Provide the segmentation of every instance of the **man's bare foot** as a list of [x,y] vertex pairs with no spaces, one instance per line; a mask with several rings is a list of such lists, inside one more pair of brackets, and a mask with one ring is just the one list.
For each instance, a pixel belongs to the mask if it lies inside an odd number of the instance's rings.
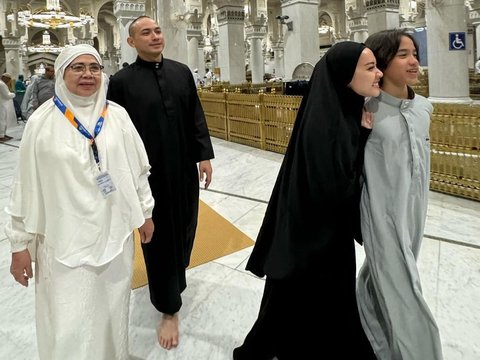
[[179,328],[178,313],[173,314],[175,315],[163,314],[162,320],[159,326],[158,331],[158,339],[160,346],[168,350],[172,348],[177,347],[179,340]]

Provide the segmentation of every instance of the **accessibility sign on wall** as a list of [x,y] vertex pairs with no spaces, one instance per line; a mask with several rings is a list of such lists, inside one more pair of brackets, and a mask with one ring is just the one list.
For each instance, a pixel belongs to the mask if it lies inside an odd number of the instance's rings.
[[449,35],[449,50],[466,50],[466,33],[464,32],[450,32]]

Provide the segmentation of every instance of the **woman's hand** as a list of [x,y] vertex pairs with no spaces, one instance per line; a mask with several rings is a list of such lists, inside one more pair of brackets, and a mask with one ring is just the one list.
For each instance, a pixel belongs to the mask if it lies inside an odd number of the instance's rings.
[[365,108],[363,108],[362,115],[361,123],[362,127],[364,127],[368,129],[372,129],[373,127],[374,120],[374,116],[372,112],[368,112]]
[[32,266],[31,257],[28,249],[26,249],[18,252],[12,253],[12,257],[10,271],[16,281],[27,288],[29,279],[33,277],[33,273]]
[[138,229],[140,237],[141,242],[145,244],[150,242],[152,238],[154,230],[154,224],[151,218],[147,218],[149,219],[145,219],[145,223]]

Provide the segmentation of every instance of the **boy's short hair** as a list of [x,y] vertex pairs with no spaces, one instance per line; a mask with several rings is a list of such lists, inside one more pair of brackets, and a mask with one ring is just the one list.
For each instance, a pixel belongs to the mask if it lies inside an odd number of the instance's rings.
[[405,36],[411,39],[415,47],[418,60],[419,49],[418,45],[412,35],[404,30],[396,29],[390,29],[377,32],[369,36],[365,42],[365,45],[372,50],[376,58],[377,64],[377,68],[383,72],[384,72],[390,62],[395,56],[400,46],[402,37]]

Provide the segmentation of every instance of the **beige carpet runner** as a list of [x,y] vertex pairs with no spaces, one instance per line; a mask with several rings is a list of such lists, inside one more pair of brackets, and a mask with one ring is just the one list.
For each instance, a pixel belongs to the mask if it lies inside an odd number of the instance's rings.
[[[228,221],[203,202],[200,201],[198,225],[192,254],[189,268],[197,266],[253,245],[255,242]],[[132,279],[132,290],[147,285],[147,279],[142,251],[137,230],[135,233],[135,250],[134,269]]]

